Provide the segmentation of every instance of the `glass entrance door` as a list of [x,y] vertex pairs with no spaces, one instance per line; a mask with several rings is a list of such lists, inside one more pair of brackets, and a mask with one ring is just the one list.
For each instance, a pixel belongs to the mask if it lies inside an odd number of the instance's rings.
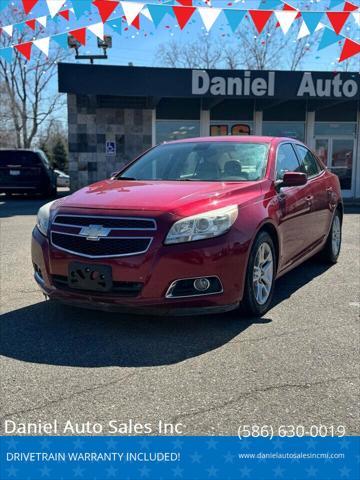
[[345,136],[338,136],[334,137],[316,137],[315,149],[318,156],[332,172],[338,175],[344,196],[352,196],[353,190],[353,183],[352,179],[353,175],[353,164],[355,143],[353,137]]

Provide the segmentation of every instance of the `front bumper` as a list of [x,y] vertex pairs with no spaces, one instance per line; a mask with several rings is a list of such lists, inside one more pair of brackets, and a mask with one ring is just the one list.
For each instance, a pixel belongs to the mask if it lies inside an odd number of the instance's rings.
[[[209,240],[178,245],[164,246],[149,251],[145,254],[131,257],[92,260],[91,263],[111,266],[114,281],[140,282],[144,285],[137,297],[128,297],[111,293],[84,292],[67,288],[55,287],[53,276],[67,276],[69,263],[75,261],[90,263],[87,259],[55,249],[35,226],[32,238],[32,262],[40,269],[41,273],[35,273],[35,279],[42,290],[49,298],[80,307],[110,311],[119,311],[143,314],[159,314],[186,315],[216,313],[235,309],[241,300],[242,296],[247,256],[247,245],[240,243],[231,232],[223,236]],[[178,279],[215,275],[220,279],[223,289],[222,293],[182,298],[166,298],[166,293],[173,282]]]

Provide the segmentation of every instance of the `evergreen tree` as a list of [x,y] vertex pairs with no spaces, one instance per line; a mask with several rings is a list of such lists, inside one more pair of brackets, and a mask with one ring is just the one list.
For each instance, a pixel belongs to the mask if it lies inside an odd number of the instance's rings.
[[67,171],[67,166],[68,162],[67,153],[63,140],[59,137],[54,144],[52,150],[52,156],[53,164],[54,168],[56,168],[62,171]]
[[52,156],[47,144],[44,142],[40,142],[39,147],[40,150],[43,151],[50,163],[50,165],[54,166],[53,165],[53,161]]

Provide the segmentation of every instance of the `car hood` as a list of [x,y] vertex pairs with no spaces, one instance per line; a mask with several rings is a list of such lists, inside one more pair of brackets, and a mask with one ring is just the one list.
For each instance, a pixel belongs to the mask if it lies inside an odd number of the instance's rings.
[[[210,207],[223,206],[230,203],[233,196],[243,195],[245,201],[257,191],[262,191],[258,182],[207,182],[185,181],[135,181],[105,180],[86,187],[58,201],[56,207],[62,207],[96,209],[152,211],[170,212],[189,215]],[[239,203],[237,198],[235,203]]]

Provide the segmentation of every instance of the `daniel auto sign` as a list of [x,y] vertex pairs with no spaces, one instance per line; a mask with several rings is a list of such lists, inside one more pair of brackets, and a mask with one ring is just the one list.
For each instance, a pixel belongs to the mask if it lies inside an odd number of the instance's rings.
[[[225,96],[258,97],[273,97],[276,93],[276,72],[262,72],[259,74],[255,71],[245,71],[236,76],[228,75],[224,76],[219,74],[211,75],[206,70],[192,70],[192,95],[199,95]],[[312,73],[308,72],[303,72],[296,89],[296,97],[320,97],[337,98],[346,97],[350,98],[356,96],[358,92],[358,84],[356,80],[351,78],[344,80],[339,72],[331,78],[314,78]]]

